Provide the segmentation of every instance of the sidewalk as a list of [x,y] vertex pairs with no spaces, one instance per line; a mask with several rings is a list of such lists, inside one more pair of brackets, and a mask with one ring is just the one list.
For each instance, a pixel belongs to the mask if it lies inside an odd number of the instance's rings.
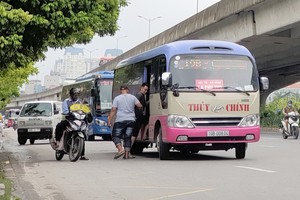
[[265,127],[261,127],[261,131],[264,132],[279,132],[280,130],[279,126],[278,128]]

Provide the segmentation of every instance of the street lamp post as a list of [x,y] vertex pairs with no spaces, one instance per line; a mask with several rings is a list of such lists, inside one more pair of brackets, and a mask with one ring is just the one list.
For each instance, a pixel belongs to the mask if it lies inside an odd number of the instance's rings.
[[151,22],[159,18],[163,18],[160,16],[154,18],[148,19],[150,18],[146,18],[142,16],[137,16],[147,21],[148,23],[148,27],[149,25],[148,30],[148,40],[150,37],[150,32],[151,26]]
[[[89,49],[83,49],[89,52],[89,65],[91,69],[92,59],[91,61],[91,56],[92,52],[99,50],[100,49],[87,50]],[[86,74],[88,71],[88,66],[86,66]]]
[[118,51],[118,43],[120,39],[128,37],[126,34],[125,36],[117,37],[115,37],[117,43],[116,44],[116,48]]

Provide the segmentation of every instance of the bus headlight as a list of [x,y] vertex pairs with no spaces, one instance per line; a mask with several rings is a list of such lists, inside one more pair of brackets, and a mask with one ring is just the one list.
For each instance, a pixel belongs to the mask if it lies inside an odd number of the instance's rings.
[[194,128],[194,125],[192,123],[187,117],[183,116],[173,115],[169,115],[168,118],[168,125],[169,127],[186,128]]
[[238,126],[244,127],[248,127],[257,126],[261,123],[260,122],[259,114],[253,114],[249,115],[243,118]]
[[95,120],[96,124],[100,126],[108,126],[107,122],[102,120],[96,119]]

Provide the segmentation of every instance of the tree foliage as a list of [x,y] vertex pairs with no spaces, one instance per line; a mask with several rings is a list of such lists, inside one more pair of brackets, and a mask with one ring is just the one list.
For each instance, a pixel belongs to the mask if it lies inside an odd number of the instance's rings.
[[[0,99],[7,99],[13,95],[18,96],[18,87],[27,81],[28,76],[37,72],[33,64],[45,58],[44,52],[48,50],[49,47],[54,48],[61,48],[77,44],[85,44],[89,42],[96,33],[100,36],[113,35],[118,29],[117,22],[121,8],[127,5],[126,0],[5,0],[0,2],[0,67],[1,71],[0,75],[0,79],[5,79],[1,82],[5,85],[5,88],[9,87],[8,92],[0,93]],[[16,80],[5,76],[9,75],[13,72],[21,72],[17,70],[23,70],[23,75]],[[4,89],[1,83],[0,89]],[[13,81],[13,84],[7,84]],[[4,82],[5,80],[10,82]]]

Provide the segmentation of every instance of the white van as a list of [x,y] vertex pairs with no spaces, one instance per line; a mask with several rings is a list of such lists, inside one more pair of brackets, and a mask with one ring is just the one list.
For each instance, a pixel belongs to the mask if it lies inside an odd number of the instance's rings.
[[20,145],[24,145],[29,138],[30,144],[34,144],[35,140],[40,139],[50,139],[54,133],[56,125],[61,121],[62,115],[61,116],[62,110],[62,102],[58,101],[32,101],[24,104],[22,107],[18,116],[18,127],[17,131],[18,135],[18,141]]

